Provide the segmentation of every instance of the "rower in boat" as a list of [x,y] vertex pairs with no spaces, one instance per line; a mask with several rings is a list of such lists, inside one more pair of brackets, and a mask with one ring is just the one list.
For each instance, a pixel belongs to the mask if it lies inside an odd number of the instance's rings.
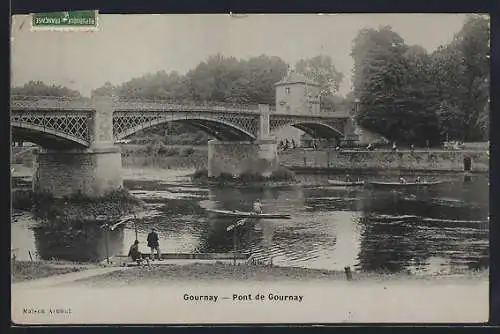
[[253,204],[253,211],[258,214],[262,214],[262,205],[260,201],[260,199],[257,199]]

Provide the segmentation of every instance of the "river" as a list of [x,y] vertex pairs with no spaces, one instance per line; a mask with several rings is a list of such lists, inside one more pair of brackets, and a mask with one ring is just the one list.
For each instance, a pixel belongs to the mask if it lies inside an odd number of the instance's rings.
[[[260,220],[242,228],[237,235],[237,249],[263,262],[272,261],[274,265],[336,270],[349,266],[355,270],[373,272],[404,272],[418,275],[453,274],[488,268],[489,258],[489,224],[486,220],[489,214],[489,188],[487,175],[478,174],[465,181],[463,175],[424,175],[425,180],[446,179],[451,182],[425,190],[379,190],[353,187],[309,186],[297,185],[277,188],[237,187],[215,188],[193,184],[188,175],[191,171],[180,171],[149,169],[125,169],[124,174],[124,185],[133,194],[147,202],[147,214],[136,221],[106,234],[96,226],[69,226],[63,231],[37,227],[29,212],[16,212],[11,226],[12,246],[19,260],[56,258],[83,261],[102,260],[106,255],[125,254],[137,236],[142,251],[147,253],[146,237],[153,226],[159,231],[161,251],[166,252],[230,252],[233,248],[233,234],[225,229],[235,220],[210,217],[204,208],[250,210],[255,199],[260,198],[265,212],[288,213],[292,219]],[[341,179],[340,175],[298,175],[303,182],[325,182],[329,179]],[[396,179],[388,175],[360,175],[361,179]]]

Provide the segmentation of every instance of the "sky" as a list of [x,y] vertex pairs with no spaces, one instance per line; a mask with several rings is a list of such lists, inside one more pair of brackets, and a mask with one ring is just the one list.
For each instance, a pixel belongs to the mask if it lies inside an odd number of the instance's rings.
[[350,53],[353,40],[360,29],[389,25],[410,45],[419,44],[431,52],[441,45],[449,43],[465,22],[465,14],[343,14],[327,15],[305,14],[259,14],[236,18],[229,15],[120,15],[113,14],[99,16],[99,31],[88,32],[76,31],[69,32],[31,31],[30,17],[26,15],[17,15],[12,18],[11,51],[11,80],[14,87],[32,80],[41,80],[48,84],[59,84],[79,91],[88,97],[92,89],[102,86],[107,81],[118,84],[143,75],[161,70],[185,73],[196,66],[210,55],[220,52],[224,55],[245,59],[263,54],[280,57],[289,64],[293,64],[299,60],[323,54],[331,57],[338,71],[345,75],[340,88],[341,95],[351,91],[351,74],[353,63]]

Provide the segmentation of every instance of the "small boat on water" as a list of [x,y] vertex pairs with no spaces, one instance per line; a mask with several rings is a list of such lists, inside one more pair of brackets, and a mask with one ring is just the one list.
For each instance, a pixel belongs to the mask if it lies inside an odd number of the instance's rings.
[[328,182],[330,185],[339,186],[362,186],[366,183],[363,181],[348,181],[332,180],[328,180]]
[[397,187],[401,188],[410,187],[426,187],[439,185],[447,182],[449,181],[432,181],[410,182],[400,182],[394,181],[390,182],[382,181],[370,181],[366,183],[367,186],[378,187],[392,187],[396,188]]
[[490,220],[489,219],[479,220],[462,220],[448,219],[430,218],[426,217],[428,218],[422,218],[422,221],[442,223],[456,223],[458,224],[463,223],[467,223],[480,224],[489,223]]
[[259,214],[254,212],[246,212],[235,210],[227,210],[209,209],[205,210],[209,212],[218,216],[234,217],[241,218],[255,218],[278,219],[289,219],[292,217],[288,214],[266,213]]
[[414,215],[386,215],[381,214],[377,215],[370,215],[369,218],[372,219],[378,220],[393,221],[401,221],[412,220],[418,218],[418,216]]

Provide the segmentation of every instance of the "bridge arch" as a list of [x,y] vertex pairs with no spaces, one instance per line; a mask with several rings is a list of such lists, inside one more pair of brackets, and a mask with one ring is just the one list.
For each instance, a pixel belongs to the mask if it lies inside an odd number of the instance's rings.
[[291,124],[293,127],[297,128],[314,137],[325,138],[336,138],[344,136],[343,132],[340,131],[336,128],[328,124],[321,122],[313,121],[315,122],[302,122]]
[[145,121],[128,128],[121,130],[115,123],[119,120],[114,117],[114,137],[115,141],[127,138],[137,132],[163,124],[173,122],[188,124],[197,128],[220,140],[227,141],[252,141],[256,139],[256,136],[248,131],[236,125],[224,120],[205,117],[197,115],[196,117],[191,118],[187,118],[184,116],[176,117],[174,116]]
[[343,137],[344,133],[340,131],[337,127],[331,125],[324,122],[313,120],[315,121],[309,121],[289,122],[273,128],[271,132],[275,133],[281,130],[287,126],[291,126],[303,131],[312,137],[317,138],[334,138],[338,139]]
[[11,122],[11,128],[12,138],[15,140],[23,140],[32,142],[44,148],[65,149],[80,148],[84,149],[89,147],[89,142],[81,138],[49,128],[33,124],[16,122]]

